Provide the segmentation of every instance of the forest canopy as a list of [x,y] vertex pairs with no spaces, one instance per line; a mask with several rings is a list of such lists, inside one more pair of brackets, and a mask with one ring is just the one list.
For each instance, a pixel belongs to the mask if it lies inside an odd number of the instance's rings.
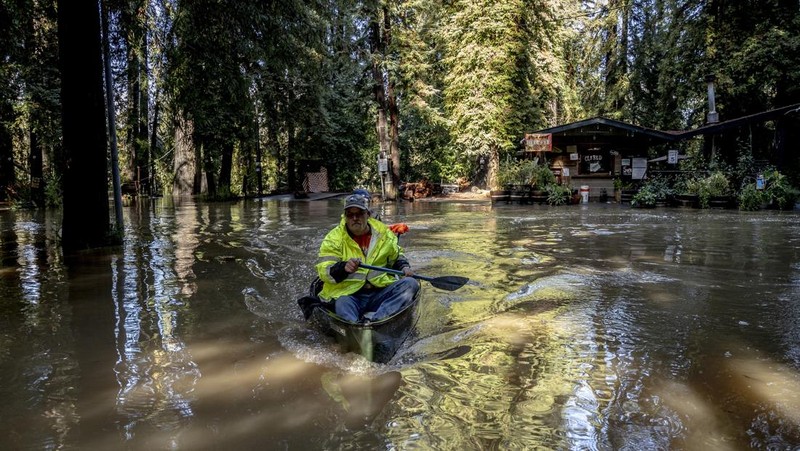
[[[800,102],[800,7],[796,1],[733,2],[686,0],[607,0],[389,1],[365,0],[243,2],[232,0],[177,2],[166,0],[102,0],[109,27],[106,58],[110,64],[121,181],[126,191],[144,195],[197,195],[220,198],[303,191],[307,174],[325,172],[329,190],[349,190],[358,185],[379,190],[378,155],[388,158],[393,190],[403,181],[463,182],[482,188],[496,187],[499,162],[515,154],[522,133],[599,115],[660,130],[685,130],[704,125],[707,109],[706,78],[715,76],[719,118],[730,119]],[[58,42],[58,8],[72,6],[52,0],[3,1],[0,5],[0,196],[5,200],[25,198],[39,204],[58,204],[68,157],[63,150]],[[732,160],[771,158],[776,142],[775,124],[769,121],[727,141]],[[798,185],[798,156],[795,151],[782,161],[793,184]],[[796,130],[777,137],[797,146]]]

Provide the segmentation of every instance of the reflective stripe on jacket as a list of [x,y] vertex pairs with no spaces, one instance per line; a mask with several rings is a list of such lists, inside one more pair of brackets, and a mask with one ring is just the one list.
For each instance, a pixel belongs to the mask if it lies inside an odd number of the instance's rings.
[[357,272],[348,275],[346,279],[337,283],[330,273],[330,269],[334,264],[354,258],[359,258],[364,263],[376,266],[391,268],[402,255],[402,249],[398,244],[397,236],[384,224],[370,217],[368,221],[371,228],[371,238],[366,258],[358,245],[347,232],[345,219],[343,215],[340,224],[329,232],[322,241],[316,265],[317,272],[324,285],[318,297],[328,300],[355,293],[364,286],[367,281],[375,287],[385,287],[396,281],[397,277],[386,272],[359,268]]

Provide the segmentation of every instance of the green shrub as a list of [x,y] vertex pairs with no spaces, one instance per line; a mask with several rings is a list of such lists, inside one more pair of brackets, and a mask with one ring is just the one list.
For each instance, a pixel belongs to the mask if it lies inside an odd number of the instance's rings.
[[730,182],[725,174],[720,171],[715,171],[706,177],[698,181],[697,192],[701,208],[708,208],[709,204],[710,197],[726,196],[731,194]]
[[519,165],[517,160],[508,159],[500,161],[497,173],[497,182],[499,187],[506,188],[516,183],[519,172]]
[[763,191],[757,190],[755,184],[749,184],[741,190],[738,199],[739,209],[743,211],[756,211],[760,209],[766,198]]
[[557,181],[556,177],[551,170],[545,163],[540,165],[534,165],[531,174],[530,184],[535,188],[543,190],[547,190],[549,186],[556,185]]
[[631,206],[636,207],[653,207],[659,202],[664,202],[673,194],[673,190],[669,185],[668,180],[664,177],[656,176],[644,182],[637,193],[631,199]]
[[766,188],[764,192],[767,201],[772,207],[784,210],[788,210],[793,209],[800,193],[797,189],[791,186],[786,176],[777,171],[769,171],[765,176]]
[[571,196],[572,192],[571,188],[569,186],[553,183],[548,185],[547,185],[545,189],[547,193],[547,200],[548,204],[554,206],[567,204]]
[[45,185],[44,189],[45,201],[45,206],[53,208],[61,208],[63,196],[61,186],[61,181],[60,176],[56,175],[49,177],[45,177]]

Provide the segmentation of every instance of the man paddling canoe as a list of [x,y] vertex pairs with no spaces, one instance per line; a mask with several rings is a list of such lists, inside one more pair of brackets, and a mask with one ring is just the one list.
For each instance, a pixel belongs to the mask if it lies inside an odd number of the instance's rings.
[[[420,287],[394,233],[383,223],[371,217],[368,198],[361,193],[348,196],[345,201],[344,213],[339,224],[326,235],[321,244],[316,268],[323,285],[319,296],[323,301],[334,302],[336,314],[345,320],[356,322],[371,312],[370,319],[377,320],[394,314],[411,302]],[[405,277],[398,279],[386,271],[368,270],[360,267],[362,261],[369,265],[401,271]]]

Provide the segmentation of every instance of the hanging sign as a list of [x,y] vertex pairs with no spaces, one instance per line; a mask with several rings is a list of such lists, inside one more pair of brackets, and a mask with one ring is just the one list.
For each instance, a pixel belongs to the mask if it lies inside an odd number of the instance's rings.
[[668,150],[668,164],[677,164],[678,160],[678,150]]
[[552,134],[525,134],[525,152],[547,152],[552,151]]

